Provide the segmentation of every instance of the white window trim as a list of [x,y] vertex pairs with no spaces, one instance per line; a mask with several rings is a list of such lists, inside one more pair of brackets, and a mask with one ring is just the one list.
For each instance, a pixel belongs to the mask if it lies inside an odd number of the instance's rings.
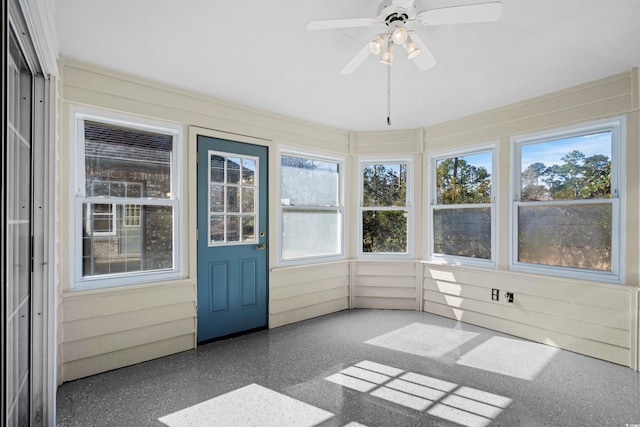
[[[515,271],[613,283],[623,283],[625,275],[624,267],[625,251],[625,235],[622,231],[626,217],[625,177],[626,163],[626,116],[619,116],[605,119],[585,122],[569,126],[510,137],[511,152],[510,171],[510,245],[509,268]],[[603,200],[596,199],[569,201],[562,200],[544,202],[544,204],[577,204],[584,203],[591,204],[604,203],[612,205],[612,267],[611,272],[565,267],[540,265],[518,261],[518,233],[517,206],[535,204],[539,202],[519,202],[521,183],[521,146],[533,143],[548,141],[598,132],[607,131],[612,131],[611,174],[612,198]]]
[[112,213],[104,214],[99,214],[100,217],[106,217],[110,216],[111,228],[110,226],[111,231],[103,231],[101,232],[93,231],[91,225],[96,216],[94,212],[92,219],[91,208],[95,203],[86,203],[86,220],[85,227],[88,232],[93,232],[93,236],[111,236],[116,235],[117,225],[117,205],[110,203],[103,203],[111,205]]
[[[414,237],[414,219],[413,196],[414,174],[414,161],[412,156],[371,156],[359,158],[358,165],[358,231],[358,257],[365,259],[412,259],[413,255]],[[407,212],[407,251],[402,253],[394,252],[363,252],[362,247],[363,236],[362,221],[362,215],[365,210],[403,210]],[[363,192],[364,180],[363,174],[365,165],[374,164],[382,165],[387,164],[398,164],[401,163],[407,163],[406,202],[406,206],[364,207],[364,194]]]
[[[428,236],[425,240],[426,244],[425,252],[429,261],[444,264],[463,265],[488,268],[497,268],[497,226],[498,222],[497,195],[499,178],[498,161],[498,141],[494,141],[481,144],[462,147],[458,149],[430,153],[426,159],[427,164],[426,168],[429,180],[427,199],[427,220],[426,228]],[[435,253],[433,235],[434,237],[433,212],[439,207],[450,209],[461,209],[487,206],[491,207],[491,256],[489,260]],[[440,205],[436,204],[437,196],[436,161],[443,159],[483,153],[484,152],[491,152],[492,163],[491,180],[491,191],[492,199],[491,203],[487,203],[456,205]]]
[[[255,161],[256,167],[254,175],[254,202],[255,230],[253,240],[226,241],[227,233],[227,226],[226,221],[224,226],[225,234],[225,241],[211,242],[211,223],[210,219],[212,215],[211,208],[211,191],[208,191],[207,211],[208,219],[207,224],[208,247],[238,246],[241,245],[256,245],[259,241],[258,230],[260,222],[259,192],[260,184],[259,178],[261,165],[259,157],[241,154],[236,154],[230,155],[230,153],[213,150],[207,150],[208,174],[208,185],[212,185],[211,178],[211,155],[218,155],[225,158],[225,160],[229,157],[236,157],[242,159],[249,159]],[[226,160],[224,172],[225,179],[224,183],[215,183],[215,185],[224,185],[224,199],[225,211],[223,215],[227,215],[226,209],[227,205],[226,200],[226,192],[228,187],[236,187],[240,188],[242,184],[229,184],[226,182],[227,172]],[[239,223],[240,228],[239,233],[241,239],[242,236],[242,223]],[[236,213],[242,218],[241,212]]]
[[[69,216],[69,235],[71,244],[69,250],[69,269],[72,279],[71,286],[72,290],[85,290],[117,287],[179,279],[183,277],[183,256],[184,238],[181,223],[183,204],[180,194],[182,179],[183,127],[179,125],[100,109],[75,105],[70,105],[69,110],[69,121],[70,157],[72,161],[72,169],[69,182],[70,197]],[[173,269],[121,273],[89,277],[82,277],[82,204],[95,199],[88,200],[86,196],[84,158],[84,124],[86,120],[127,127],[128,128],[173,135],[173,144],[171,164],[171,198],[166,200],[144,199],[144,205],[173,206]],[[130,198],[109,198],[109,203],[122,204],[132,203]]]
[[[347,172],[345,167],[346,161],[345,157],[334,156],[312,150],[280,146],[278,149],[278,154],[276,171],[277,175],[277,220],[278,246],[278,266],[292,266],[306,264],[313,264],[341,260],[345,260],[345,224],[346,220],[345,197],[345,177]],[[330,255],[301,257],[293,259],[282,259],[283,244],[282,237],[282,226],[283,210],[281,190],[281,165],[283,156],[301,157],[315,160],[333,162],[338,163],[339,167],[339,207],[325,209],[333,211],[337,210],[341,214],[340,221],[339,237],[340,239],[340,253]],[[298,207],[299,210],[318,210],[323,209],[316,207]]]
[[141,225],[141,205],[137,204],[132,204],[131,203],[123,205],[123,226],[126,228],[139,228]]

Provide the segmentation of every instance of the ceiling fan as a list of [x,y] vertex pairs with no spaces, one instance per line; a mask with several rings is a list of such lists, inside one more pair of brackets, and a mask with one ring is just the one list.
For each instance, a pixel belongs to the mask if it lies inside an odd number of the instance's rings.
[[377,35],[365,44],[345,66],[340,73],[344,75],[349,74],[356,70],[365,59],[371,54],[382,54],[379,61],[390,66],[393,61],[393,45],[403,45],[408,59],[412,59],[420,70],[424,71],[435,66],[438,62],[415,31],[404,28],[414,23],[420,26],[426,26],[469,23],[491,22],[499,19],[502,13],[502,4],[498,1],[417,11],[415,0],[383,0],[378,9],[378,16],[371,18],[356,18],[315,21],[311,22],[306,26],[307,30],[317,30],[362,27],[370,27],[383,25],[387,27],[385,32]]

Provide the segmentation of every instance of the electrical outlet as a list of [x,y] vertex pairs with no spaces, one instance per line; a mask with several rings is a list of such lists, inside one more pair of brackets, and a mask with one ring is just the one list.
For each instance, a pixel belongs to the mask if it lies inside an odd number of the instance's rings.
[[506,292],[505,295],[505,297],[508,303],[513,303],[514,301],[514,294],[511,292]]
[[492,289],[492,293],[491,298],[493,301],[498,301],[499,299],[499,290],[497,289]]

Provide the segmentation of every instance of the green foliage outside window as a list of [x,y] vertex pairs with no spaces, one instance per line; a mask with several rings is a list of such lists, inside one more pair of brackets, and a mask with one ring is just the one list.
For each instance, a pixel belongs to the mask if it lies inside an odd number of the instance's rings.
[[[565,152],[551,166],[541,161],[522,163],[520,201],[528,203],[517,208],[518,232],[518,261],[534,264],[602,271],[612,271],[612,235],[613,212],[611,202],[604,202],[612,197],[611,131],[530,144],[521,146],[522,157],[542,156],[546,153]],[[582,145],[589,154],[583,153]],[[559,205],[557,201],[567,201]],[[590,199],[593,203],[584,203]]]
[[529,165],[522,171],[521,178],[522,190],[521,201],[562,200],[595,199],[611,197],[611,162],[608,156],[601,154],[595,154],[588,157],[578,150],[574,150],[561,157],[563,163],[547,166],[541,162],[536,162]]
[[491,203],[491,175],[484,166],[476,166],[470,163],[462,157],[453,157],[437,161],[437,169],[436,173],[437,185],[437,204],[458,204]]
[[363,236],[362,251],[366,253],[407,253],[408,225],[407,194],[407,164],[403,163],[393,164],[366,164],[363,169],[363,196],[362,229]]
[[[492,178],[490,170],[491,152],[484,152],[445,158],[436,160],[436,204],[433,211],[433,252],[439,254],[470,258],[491,260],[492,252],[491,238],[492,234],[492,209],[489,204],[492,200]],[[478,206],[484,204],[488,206]]]

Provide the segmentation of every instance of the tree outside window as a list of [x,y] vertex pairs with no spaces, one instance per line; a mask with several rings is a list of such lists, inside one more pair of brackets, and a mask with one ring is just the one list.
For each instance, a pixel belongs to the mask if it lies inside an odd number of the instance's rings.
[[515,212],[517,216],[517,262],[530,264],[607,272],[612,272],[613,252],[613,224],[616,207],[612,194],[612,142],[613,132],[610,128],[588,133],[578,133],[561,138],[533,141],[519,145],[520,174],[519,179],[520,183]]
[[431,230],[430,251],[433,257],[454,258],[493,261],[493,180],[492,173],[493,149],[484,149],[479,151],[449,154],[432,157],[432,175],[435,186],[433,193],[430,212]]
[[361,167],[362,179],[361,221],[362,243],[361,249],[362,253],[408,254],[408,247],[409,209],[407,185],[408,162],[389,162],[364,162]]

